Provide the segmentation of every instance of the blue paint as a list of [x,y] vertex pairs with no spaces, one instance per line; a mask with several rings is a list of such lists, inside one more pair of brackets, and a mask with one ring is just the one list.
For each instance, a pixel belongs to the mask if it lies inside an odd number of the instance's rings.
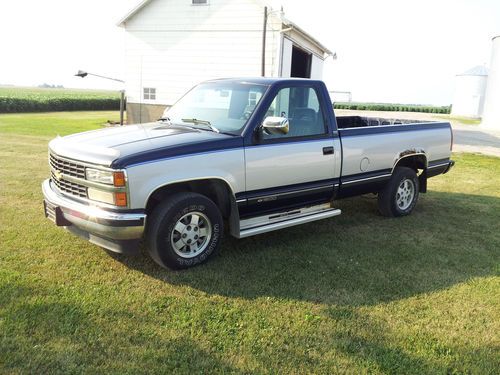
[[198,154],[203,154],[224,151],[243,147],[243,138],[236,136],[227,136],[221,135],[221,139],[209,140],[196,143],[192,143],[170,146],[158,149],[148,150],[116,159],[111,166],[112,168],[121,169],[132,166],[154,162],[162,160],[183,157]]

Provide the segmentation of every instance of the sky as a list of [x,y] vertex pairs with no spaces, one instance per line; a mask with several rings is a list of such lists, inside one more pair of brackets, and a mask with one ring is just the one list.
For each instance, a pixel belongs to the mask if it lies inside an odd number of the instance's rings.
[[[351,91],[354,101],[384,102],[447,105],[452,102],[455,75],[475,66],[489,63],[492,37],[500,34],[500,0],[362,0],[336,1],[308,0],[305,6],[303,0],[270,0],[271,5],[276,9],[283,5],[286,17],[292,20],[337,54],[337,61],[330,58],[325,63],[324,78],[330,90]],[[44,83],[62,85],[66,87],[120,89],[121,84],[90,77],[82,79],[73,75],[80,69],[117,78],[124,77],[124,30],[116,26],[117,21],[137,4],[138,0],[0,0],[0,84],[34,86]]]

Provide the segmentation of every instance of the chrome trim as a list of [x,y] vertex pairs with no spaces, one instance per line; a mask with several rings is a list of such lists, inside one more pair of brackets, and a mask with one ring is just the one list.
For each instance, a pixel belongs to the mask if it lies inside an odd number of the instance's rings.
[[442,163],[437,165],[429,166],[426,168],[428,169],[440,167],[445,166],[447,166],[451,163],[449,162],[445,162],[447,163]]
[[101,237],[113,240],[121,240],[138,239],[142,237],[144,230],[146,218],[146,214],[112,212],[104,210],[100,207],[87,205],[69,199],[61,195],[52,188],[51,180],[47,179],[42,183],[42,189],[45,200],[52,206],[59,207],[61,210],[65,219],[81,230]]
[[[61,179],[62,179],[88,187],[94,188],[105,191],[112,192],[127,192],[126,186],[122,187],[115,187],[114,185],[104,184],[84,179],[82,179],[61,173]],[[56,169],[52,169],[50,170],[54,170]]]
[[331,208],[318,213],[312,213],[304,215],[294,218],[287,218],[284,220],[266,225],[245,229],[241,230],[239,234],[238,238],[243,238],[272,231],[282,229],[301,224],[319,220],[331,217],[341,215],[341,209],[335,209]]
[[243,203],[247,201],[246,197],[245,199],[242,199],[236,200],[236,203]]
[[59,193],[67,197],[73,198],[83,203],[93,204],[97,204],[102,207],[123,209],[130,208],[130,194],[128,174],[126,169],[115,169],[101,166],[97,164],[93,164],[83,161],[69,158],[61,156],[49,148],[48,156],[49,166],[51,174],[58,169],[53,168],[50,162],[51,153],[55,157],[70,163],[78,164],[84,167],[84,172],[86,176],[86,168],[98,169],[99,170],[111,172],[123,172],[125,179],[125,187],[116,187],[112,185],[99,183],[75,177],[62,173],[60,173],[61,179],[87,187],[91,187],[105,191],[114,192],[127,192],[127,206],[125,207],[117,206],[112,204],[91,200],[87,197],[83,197],[71,194],[57,189]]
[[289,120],[285,117],[270,116],[265,118],[262,124],[262,127],[267,134],[276,135],[283,135],[288,134],[289,130]]
[[416,152],[409,154],[404,155],[395,160],[391,173],[391,174],[394,173],[394,170],[399,162],[400,161],[405,158],[409,157],[418,156],[424,156],[425,158],[425,162],[426,168],[428,164],[427,155],[425,152],[426,151],[418,151],[420,152]]
[[391,177],[393,175],[391,174],[383,174],[385,175],[380,175],[371,177],[354,180],[343,182],[341,183],[344,185],[360,182],[375,179],[387,177]]
[[240,222],[240,226],[241,230],[263,226],[286,220],[297,217],[302,216],[323,212],[332,208],[330,202],[322,204],[279,212],[243,219]]

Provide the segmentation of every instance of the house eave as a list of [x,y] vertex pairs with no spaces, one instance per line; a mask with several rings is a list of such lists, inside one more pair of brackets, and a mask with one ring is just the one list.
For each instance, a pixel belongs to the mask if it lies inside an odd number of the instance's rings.
[[317,47],[322,50],[328,55],[333,55],[332,51],[303,29],[293,22],[284,17],[281,17],[281,22],[287,27],[299,33],[300,34],[311,43],[315,45]]
[[132,17],[137,13],[149,3],[153,0],[142,0],[138,5],[129,12],[115,24],[119,27],[124,27],[127,20],[128,20]]

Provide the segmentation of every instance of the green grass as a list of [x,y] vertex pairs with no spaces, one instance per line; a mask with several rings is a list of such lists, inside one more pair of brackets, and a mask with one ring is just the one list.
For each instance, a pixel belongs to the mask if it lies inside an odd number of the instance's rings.
[[481,121],[480,119],[473,119],[464,117],[445,115],[437,115],[433,117],[443,119],[461,124],[468,125],[478,125],[482,122]]
[[16,135],[32,135],[48,137],[54,137],[57,135],[67,135],[73,133],[101,128],[107,121],[119,121],[119,112],[113,111],[98,111],[96,112],[62,112],[19,114],[6,114],[0,115],[0,133]]
[[498,374],[500,345],[500,159],[468,154],[454,154],[457,165],[449,174],[429,180],[429,193],[422,196],[413,215],[399,219],[385,219],[377,214],[376,200],[369,196],[337,202],[343,212],[342,216],[242,240],[226,238],[220,254],[206,264],[183,272],[164,271],[145,256],[134,258],[112,255],[56,227],[43,217],[40,184],[47,175],[47,141],[57,134],[68,134],[76,123],[75,130],[94,129],[106,118],[92,113],[68,114],[55,118],[50,115],[27,116],[25,122],[17,117],[0,115],[0,373],[70,374],[207,373],[266,373],[301,374],[305,373],[444,374]]

